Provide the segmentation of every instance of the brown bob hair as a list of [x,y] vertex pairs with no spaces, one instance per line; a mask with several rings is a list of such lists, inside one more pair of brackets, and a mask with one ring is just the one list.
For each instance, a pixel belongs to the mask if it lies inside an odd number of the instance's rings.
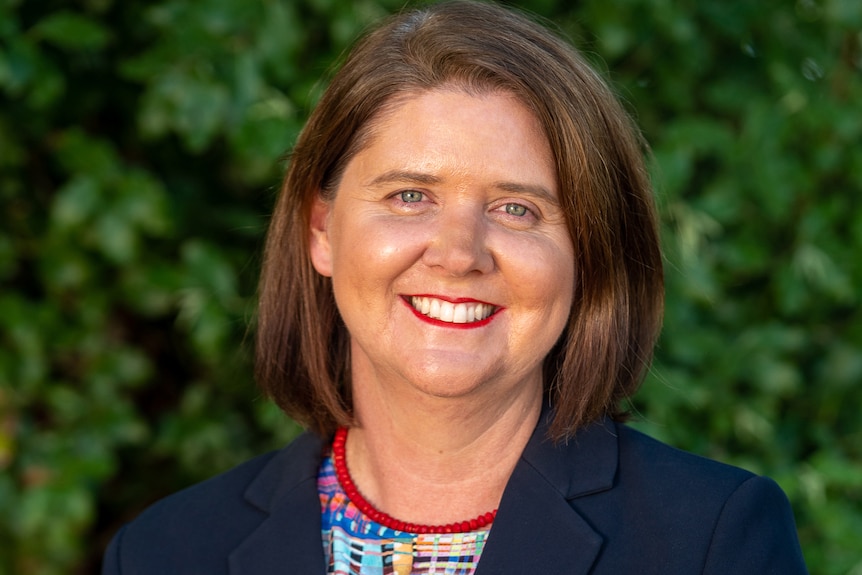
[[457,0],[405,12],[387,19],[354,46],[313,111],[294,148],[269,229],[262,268],[257,331],[256,374],[260,388],[296,421],[324,436],[352,422],[349,336],[336,307],[330,279],[317,274],[309,258],[310,211],[314,197],[332,198],[347,163],[367,143],[374,119],[401,96],[447,86],[475,93],[502,91],[513,94],[535,114],[544,130],[554,156],[561,199],[575,250],[577,278],[572,310],[566,327],[544,362],[544,384],[555,413],[550,434],[558,439],[570,437],[582,426],[605,415],[623,419],[622,401],[635,392],[647,370],[661,323],[664,293],[662,263],[652,191],[642,158],[646,149],[634,124],[605,82],[567,42],[522,14],[489,3]]

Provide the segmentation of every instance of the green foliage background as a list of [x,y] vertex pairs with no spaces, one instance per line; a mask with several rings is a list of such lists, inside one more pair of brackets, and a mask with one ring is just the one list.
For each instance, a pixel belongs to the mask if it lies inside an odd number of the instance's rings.
[[[332,61],[367,24],[401,7],[401,0],[26,0],[0,0],[0,525],[0,574],[88,573],[97,571],[101,551],[114,530],[155,499],[289,440],[298,429],[258,396],[251,377],[249,324],[252,316],[260,248],[285,152],[289,149]],[[812,573],[862,575],[862,318],[860,312],[862,226],[862,2],[855,0],[697,2],[693,0],[535,0],[521,5],[556,22],[610,77],[637,118],[654,150],[654,175],[664,223],[668,287],[666,327],[652,374],[635,402],[642,428],[672,444],[775,477],[787,492],[796,511],[800,537]]]

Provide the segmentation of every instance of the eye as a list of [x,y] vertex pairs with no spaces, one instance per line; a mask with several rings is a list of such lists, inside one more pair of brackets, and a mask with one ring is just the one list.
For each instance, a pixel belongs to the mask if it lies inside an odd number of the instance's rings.
[[400,198],[402,202],[408,203],[412,203],[421,202],[423,198],[424,194],[421,192],[413,190],[408,190],[400,193]]
[[520,204],[512,203],[507,203],[504,208],[506,213],[510,215],[515,216],[521,217],[527,215],[529,211],[528,208]]

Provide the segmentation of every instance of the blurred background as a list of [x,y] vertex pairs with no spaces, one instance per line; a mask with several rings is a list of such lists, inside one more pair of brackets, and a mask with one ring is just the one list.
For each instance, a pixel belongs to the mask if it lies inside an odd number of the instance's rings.
[[[0,0],[0,574],[49,575],[97,573],[103,548],[115,530],[154,500],[288,441],[299,429],[260,397],[251,375],[254,303],[262,240],[286,156],[337,55],[371,22],[402,7],[402,0]],[[862,210],[862,2],[855,0],[697,2],[693,0],[537,0],[514,3],[555,22],[608,78],[637,119],[653,149],[651,164],[663,221],[668,283],[666,325],[652,373],[634,402],[639,427],[673,445],[775,477],[793,502],[804,552],[812,574],[862,575]]]

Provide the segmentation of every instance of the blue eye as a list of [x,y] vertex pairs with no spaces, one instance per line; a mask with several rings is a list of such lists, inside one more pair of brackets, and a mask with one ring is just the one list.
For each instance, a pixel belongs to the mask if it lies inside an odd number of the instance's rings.
[[423,193],[418,191],[413,190],[409,190],[400,193],[400,197],[403,202],[407,203],[411,203],[420,202],[423,197]]
[[528,213],[528,209],[524,206],[519,204],[511,203],[505,204],[505,210],[507,214],[520,217],[524,216]]

